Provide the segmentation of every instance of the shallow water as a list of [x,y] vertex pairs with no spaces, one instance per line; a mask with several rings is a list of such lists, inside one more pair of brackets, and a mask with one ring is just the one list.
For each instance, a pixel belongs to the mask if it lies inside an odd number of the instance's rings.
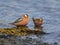
[[51,34],[45,35],[47,34],[43,35],[36,35],[32,34],[27,36],[15,36],[17,37],[14,36],[10,37],[6,39],[7,38],[1,38],[0,41],[1,41],[0,44],[2,44],[2,41],[5,40],[8,42],[4,42],[4,45],[10,45],[8,44],[13,45],[41,45],[43,43],[47,43],[51,45],[60,45],[60,20],[59,22],[60,18],[60,0],[0,0],[0,28],[5,28],[10,27],[8,28],[13,27],[15,26],[11,26],[11,25],[7,23],[10,23],[14,21],[18,18],[22,16],[22,14],[26,13],[29,14],[30,18],[30,20],[27,26],[31,29],[35,28],[34,27],[34,26],[33,22],[31,18],[34,17],[38,18],[42,17],[44,20],[44,24],[42,25],[43,27],[43,31],[49,33]]

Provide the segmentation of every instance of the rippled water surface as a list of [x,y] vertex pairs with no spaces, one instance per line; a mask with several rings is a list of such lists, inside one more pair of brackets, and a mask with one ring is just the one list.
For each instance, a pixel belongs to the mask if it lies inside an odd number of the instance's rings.
[[51,34],[45,35],[47,34],[41,35],[36,35],[32,34],[27,36],[15,36],[4,38],[0,38],[0,45],[3,45],[1,44],[6,45],[42,45],[47,43],[47,45],[60,45],[60,0],[0,0],[0,28],[15,27],[10,25],[11,24],[7,24],[10,23],[14,21],[18,18],[22,16],[22,14],[25,14],[26,13],[30,16],[30,20],[27,26],[32,29],[33,29],[34,25],[32,19],[31,18],[34,17],[38,18],[42,17],[44,20],[44,24],[42,25],[43,27],[43,31]]

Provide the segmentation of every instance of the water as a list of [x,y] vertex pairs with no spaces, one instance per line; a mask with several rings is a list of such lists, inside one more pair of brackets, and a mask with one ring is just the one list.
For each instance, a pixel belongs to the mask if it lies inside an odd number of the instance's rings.
[[[10,37],[15,39],[14,40],[9,38],[5,40],[9,41],[7,43],[6,41],[6,45],[10,45],[8,44],[13,45],[15,45],[13,42],[17,43],[15,44],[18,45],[42,45],[40,44],[45,42],[50,44],[53,45],[56,43],[56,45],[60,45],[60,0],[0,0],[0,28],[11,27],[15,27],[8,24],[9,23],[10,23],[14,21],[18,18],[22,16],[22,14],[26,13],[29,14],[30,18],[30,20],[28,26],[28,27],[32,29],[34,26],[34,25],[31,18],[34,17],[39,17],[37,18],[42,17],[44,19],[43,30],[48,33],[51,33],[47,35],[40,35],[36,36],[38,35],[32,35],[34,34],[26,36],[22,36],[22,39],[20,35],[20,37],[16,36],[18,37]],[[0,41],[3,40],[5,39],[1,39]],[[10,40],[12,41],[10,43],[9,39]]]

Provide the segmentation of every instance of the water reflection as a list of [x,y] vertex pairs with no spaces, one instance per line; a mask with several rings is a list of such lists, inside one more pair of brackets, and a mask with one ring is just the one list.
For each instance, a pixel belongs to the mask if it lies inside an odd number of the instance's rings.
[[[25,39],[21,37],[12,36],[14,37],[6,38],[0,38],[0,45],[51,45],[47,42],[45,43],[40,39],[34,39],[27,37]],[[23,43],[22,44],[22,42],[23,42]]]

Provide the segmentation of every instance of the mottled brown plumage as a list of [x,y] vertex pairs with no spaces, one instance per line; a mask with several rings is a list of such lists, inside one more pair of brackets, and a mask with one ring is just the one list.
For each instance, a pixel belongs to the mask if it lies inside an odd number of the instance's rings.
[[32,19],[34,23],[35,26],[41,26],[43,23],[43,18],[36,18],[35,20],[34,16]]

